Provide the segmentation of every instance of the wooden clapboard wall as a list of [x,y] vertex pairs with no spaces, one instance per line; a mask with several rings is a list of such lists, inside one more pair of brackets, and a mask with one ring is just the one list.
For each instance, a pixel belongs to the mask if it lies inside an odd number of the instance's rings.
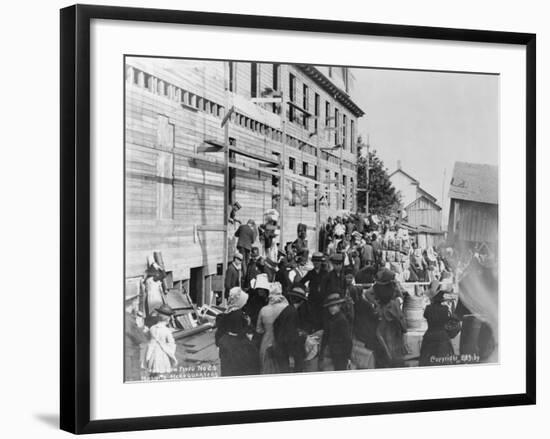
[[[147,256],[155,250],[162,251],[168,269],[173,270],[174,280],[189,279],[191,268],[205,266],[205,275],[215,274],[217,264],[222,261],[222,231],[196,231],[196,225],[223,225],[224,205],[223,153],[207,153],[197,158],[196,148],[208,139],[223,143],[224,135],[221,123],[232,95],[227,92],[228,62],[198,61],[131,57],[126,60],[125,128],[126,204],[126,277],[139,276],[145,269]],[[257,105],[266,116],[257,120],[237,110],[231,117],[229,136],[238,149],[272,159],[280,157],[282,141],[287,145],[286,172],[297,177],[286,182],[284,214],[285,240],[295,240],[297,224],[301,222],[315,227],[316,209],[321,209],[321,220],[334,215],[342,208],[341,199],[337,199],[337,184],[330,184],[331,206],[316,204],[313,177],[317,159],[316,148],[334,146],[334,132],[330,135],[310,136],[314,129],[313,119],[307,127],[287,121],[285,137],[280,126],[270,126],[268,122],[278,110],[270,103]],[[265,172],[239,169],[234,171],[231,196],[234,201],[239,201],[243,207],[237,216],[244,221],[251,218],[260,223],[266,210],[273,206],[272,174]],[[288,86],[288,76],[291,71],[297,77],[296,102],[303,104],[302,86],[306,82],[309,88],[309,112],[314,112],[314,93],[320,94],[319,128],[325,127],[324,102],[329,99],[333,110],[337,105],[341,115],[345,114],[348,122],[356,119],[297,67],[281,65],[279,90]],[[251,99],[251,63],[234,63],[234,79],[235,95]],[[355,179],[355,153],[351,151],[349,126],[348,141],[342,155],[344,160],[343,171],[349,185],[341,188],[348,194],[346,208],[351,209],[355,204],[350,182]],[[273,64],[258,63],[256,68],[258,93],[273,86]],[[334,180],[335,172],[342,179],[338,158],[321,153],[322,169],[317,170],[320,180],[324,182],[326,168],[330,170],[330,178]],[[258,161],[236,154],[233,159],[238,163],[258,165]],[[308,230],[308,237],[312,250],[318,245],[315,230]],[[288,170],[290,156],[294,159],[295,172]],[[303,176],[304,161],[308,166]]]

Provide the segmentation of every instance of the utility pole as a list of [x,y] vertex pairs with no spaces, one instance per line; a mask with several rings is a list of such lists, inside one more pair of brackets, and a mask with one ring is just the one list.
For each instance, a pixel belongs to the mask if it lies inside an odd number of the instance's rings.
[[368,188],[369,186],[369,182],[370,174],[369,176],[370,166],[370,134],[367,134],[367,143],[366,147],[367,151],[366,168],[365,170],[366,176],[365,199],[365,211],[368,216],[369,210],[369,192]]

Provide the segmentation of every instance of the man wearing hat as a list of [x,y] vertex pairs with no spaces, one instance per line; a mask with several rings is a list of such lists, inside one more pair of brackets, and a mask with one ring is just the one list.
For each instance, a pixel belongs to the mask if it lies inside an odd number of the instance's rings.
[[141,379],[141,375],[140,371],[141,365],[140,354],[142,344],[147,343],[147,338],[146,333],[147,329],[143,323],[143,315],[138,311],[139,295],[138,291],[129,291],[127,288],[125,302],[125,343],[124,347],[125,355],[125,381],[137,381]]
[[237,286],[241,287],[242,275],[242,267],[243,255],[238,251],[234,253],[232,263],[228,265],[225,276],[224,284],[225,290],[224,295],[224,299],[227,299],[229,296],[229,291],[233,288]]
[[248,300],[243,310],[250,318],[252,328],[255,328],[260,310],[268,303],[268,297],[271,286],[268,280],[267,274],[261,273],[251,281]]
[[258,247],[253,246],[251,249],[250,259],[249,264],[247,268],[245,276],[245,280],[243,286],[245,289],[250,287],[252,280],[255,279],[258,274],[262,273],[264,268],[265,268],[265,264],[263,260],[259,255],[259,251]]
[[307,296],[305,290],[300,286],[294,286],[288,294],[290,303],[279,315],[275,321],[273,326],[274,336],[274,342],[273,347],[274,355],[280,370],[283,374],[291,371],[290,364],[290,358],[292,357],[294,361],[294,372],[299,372],[303,371],[305,355],[305,343],[306,333],[299,327],[301,326],[299,308],[302,307],[307,300]]
[[328,271],[322,266],[326,259],[324,254],[320,252],[315,252],[312,256],[313,269],[311,270],[304,276],[300,282],[303,287],[307,287],[309,291],[308,298],[308,303],[311,315],[311,322],[315,330],[321,329],[322,327],[323,306],[324,298],[321,291],[321,286],[324,284]]
[[343,297],[345,290],[345,281],[343,273],[344,255],[340,253],[335,253],[330,256],[330,261],[333,268],[326,277],[325,281],[321,287],[322,294],[323,298],[327,298],[328,294],[337,293],[342,297]]
[[238,238],[237,245],[237,249],[243,256],[243,272],[246,273],[247,268],[249,264],[250,258],[251,249],[253,244],[256,239],[257,232],[256,230],[255,223],[253,219],[249,219],[246,224],[240,225],[234,236]]
[[228,210],[229,212],[228,217],[228,221],[230,224],[239,223],[240,225],[240,222],[236,217],[237,212],[241,209],[242,205],[238,202],[233,203],[235,204],[229,206]]
[[334,365],[334,370],[346,370],[351,357],[352,345],[352,341],[351,326],[341,310],[341,307],[345,300],[339,293],[330,293],[326,299],[324,305],[328,312],[328,318],[325,323],[320,353],[320,358],[321,364],[325,355],[329,355]]

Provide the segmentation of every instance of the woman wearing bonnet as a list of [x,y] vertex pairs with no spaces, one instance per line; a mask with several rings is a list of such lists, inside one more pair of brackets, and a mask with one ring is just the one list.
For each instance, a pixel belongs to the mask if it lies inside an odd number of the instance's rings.
[[256,328],[256,332],[262,336],[260,347],[260,362],[262,374],[270,374],[279,372],[277,365],[273,357],[271,348],[274,342],[274,337],[273,324],[279,315],[289,304],[287,300],[282,293],[281,283],[275,282],[271,284],[269,293],[268,304],[261,309],[258,318]]
[[259,362],[258,351],[251,340],[250,319],[242,310],[248,299],[248,295],[239,287],[234,287],[229,291],[228,304],[228,308],[224,313],[217,316],[216,323],[217,330],[215,336],[215,342],[219,349],[219,354],[221,369],[221,376],[229,376],[252,375],[259,373]]

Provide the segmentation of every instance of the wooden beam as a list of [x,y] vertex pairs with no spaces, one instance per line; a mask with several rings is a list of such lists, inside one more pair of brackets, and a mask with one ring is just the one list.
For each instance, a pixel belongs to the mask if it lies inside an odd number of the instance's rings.
[[222,118],[221,127],[224,127],[231,116],[235,110],[235,108],[233,105],[227,112],[223,119]]
[[278,160],[274,158],[270,158],[266,156],[248,151],[245,151],[237,148],[233,146],[230,146],[229,149],[230,151],[235,153],[241,155],[261,161],[273,164],[274,165],[279,166],[280,164]]
[[197,231],[203,231],[201,232],[210,231],[215,231],[222,232],[226,231],[226,226],[224,225],[195,225]]
[[282,103],[282,98],[280,97],[269,97],[267,98],[253,98],[250,100],[254,103]]

